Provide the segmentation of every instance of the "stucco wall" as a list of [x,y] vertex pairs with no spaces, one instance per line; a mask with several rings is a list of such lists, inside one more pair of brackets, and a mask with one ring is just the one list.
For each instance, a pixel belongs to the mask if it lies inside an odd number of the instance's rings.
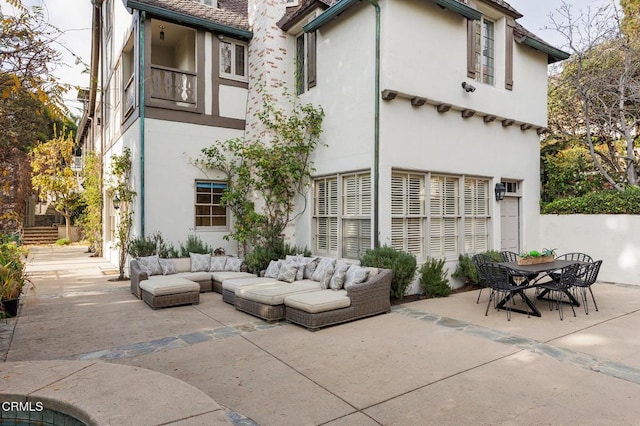
[[637,237],[637,231],[640,227],[640,216],[634,215],[542,215],[540,221],[540,239],[543,246],[549,248],[555,248],[558,254],[570,252],[583,252],[588,254],[596,260],[604,260],[597,280],[625,284],[640,285],[640,243]]

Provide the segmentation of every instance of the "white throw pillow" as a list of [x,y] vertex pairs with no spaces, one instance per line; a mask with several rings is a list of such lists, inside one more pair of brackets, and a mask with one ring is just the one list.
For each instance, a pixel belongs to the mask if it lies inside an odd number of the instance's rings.
[[335,259],[324,258],[320,260],[320,261],[313,274],[311,280],[319,282],[322,289],[327,289],[334,271]]
[[163,273],[159,260],[159,255],[152,255],[154,256],[139,257],[137,260],[141,270],[147,273],[148,276],[155,275],[162,275]]
[[203,272],[209,271],[210,267],[210,263],[211,255],[207,254],[189,253],[191,261],[191,272],[198,272],[205,271]]
[[281,261],[279,260],[271,260],[266,270],[265,275],[266,278],[272,278],[277,279],[279,274],[280,266],[281,268]]
[[280,281],[291,283],[296,280],[296,274],[299,268],[295,262],[291,262],[281,266],[277,279]]
[[309,261],[304,265],[303,279],[311,279],[312,276],[319,263],[320,259],[317,257],[305,257],[304,259]]
[[229,271],[240,272],[241,267],[243,262],[241,258],[235,257],[227,257],[227,259],[225,267],[225,271]]
[[159,261],[162,270],[162,274],[165,275],[175,274],[176,270],[172,260],[170,259],[166,259],[160,258]]
[[339,290],[343,288],[345,282],[345,278],[350,265],[343,262],[338,262],[335,267],[335,269],[331,279],[329,285],[332,290]]
[[370,270],[368,268],[362,267],[358,265],[351,265],[346,274],[344,288],[347,289],[353,285],[358,284],[364,282],[368,279]]
[[227,261],[227,256],[211,256],[210,263],[210,267],[209,271],[213,272],[218,271],[224,271]]

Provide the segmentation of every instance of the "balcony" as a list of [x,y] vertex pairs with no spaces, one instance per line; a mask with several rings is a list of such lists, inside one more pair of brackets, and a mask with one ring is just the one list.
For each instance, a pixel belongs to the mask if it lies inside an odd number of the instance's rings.
[[156,65],[151,65],[151,80],[150,95],[152,100],[168,101],[173,103],[177,106],[186,107],[196,107],[196,92],[197,94],[196,82],[197,74],[192,72]]

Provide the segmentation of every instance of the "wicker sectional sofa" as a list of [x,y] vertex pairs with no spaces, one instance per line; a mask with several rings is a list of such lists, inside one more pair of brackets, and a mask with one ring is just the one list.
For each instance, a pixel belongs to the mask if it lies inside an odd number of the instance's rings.
[[[223,280],[223,298],[229,303],[233,303],[237,309],[269,321],[287,320],[314,330],[324,327],[390,311],[390,290],[392,271],[384,269],[364,268],[357,265],[349,265],[334,259],[324,259],[333,263],[333,268],[322,274],[314,274],[305,270],[301,277],[290,282],[282,280],[282,272],[277,276],[268,272],[264,278],[246,278]],[[353,271],[357,269],[361,279],[349,280],[349,269]],[[342,273],[342,282],[338,276]]]
[[[143,300],[153,308],[172,306],[191,303],[199,303],[199,292],[213,291],[222,292],[222,281],[232,278],[251,277],[255,275],[246,272],[246,268],[240,259],[228,256],[215,256],[196,254],[191,254],[190,258],[182,258],[162,259],[157,256],[144,257],[131,260],[130,265],[131,293],[138,298]],[[195,282],[197,287],[193,286]]]

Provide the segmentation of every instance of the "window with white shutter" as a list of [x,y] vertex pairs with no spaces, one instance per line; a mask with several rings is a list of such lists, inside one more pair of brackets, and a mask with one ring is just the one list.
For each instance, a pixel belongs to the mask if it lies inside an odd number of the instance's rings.
[[430,180],[430,194],[429,217],[430,221],[429,230],[429,256],[441,258],[454,256],[458,254],[458,245],[460,213],[459,204],[459,177],[431,175]]
[[391,233],[391,246],[399,250],[414,254],[418,258],[425,258],[424,246],[425,194],[425,175],[421,174],[395,172],[392,174],[391,197],[392,226]]
[[464,244],[466,253],[476,253],[488,250],[489,246],[489,181],[485,179],[464,177]]
[[371,178],[369,173],[363,173],[344,176],[342,182],[342,257],[352,259],[358,259],[367,250],[371,248]]
[[317,179],[314,182],[314,207],[315,229],[315,253],[322,254],[337,256],[338,252],[338,182],[336,177]]

